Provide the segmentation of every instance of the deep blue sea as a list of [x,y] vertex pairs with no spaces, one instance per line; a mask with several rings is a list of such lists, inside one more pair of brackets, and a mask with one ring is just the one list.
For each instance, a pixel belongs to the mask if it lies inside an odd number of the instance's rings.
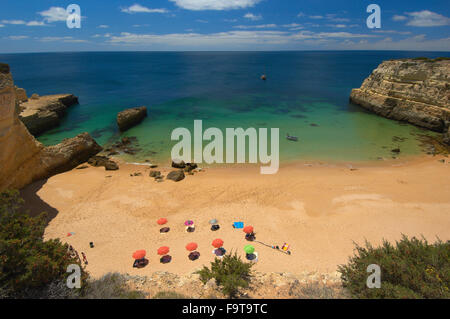
[[[16,85],[25,88],[29,96],[34,93],[41,95],[64,93],[73,93],[79,97],[80,105],[71,107],[61,125],[38,138],[46,145],[59,143],[63,139],[86,131],[92,134],[100,144],[107,145],[122,136],[137,136],[142,151],[130,160],[168,161],[171,147],[176,143],[170,140],[171,131],[177,127],[192,128],[194,119],[203,119],[203,126],[221,128],[280,127],[280,152],[282,161],[292,160],[357,161],[374,160],[380,157],[390,158],[392,147],[401,146],[403,156],[418,154],[422,151],[417,136],[424,130],[373,115],[348,102],[351,89],[359,87],[364,79],[384,60],[397,58],[450,56],[449,52],[342,51],[322,52],[307,51],[303,52],[105,52],[69,53],[0,54],[0,62],[10,64]],[[148,117],[143,123],[120,135],[115,121],[117,113],[123,109],[146,104],[149,111]],[[287,134],[299,136],[299,142],[290,142],[283,137]],[[259,80],[263,73],[267,73],[268,81]]]

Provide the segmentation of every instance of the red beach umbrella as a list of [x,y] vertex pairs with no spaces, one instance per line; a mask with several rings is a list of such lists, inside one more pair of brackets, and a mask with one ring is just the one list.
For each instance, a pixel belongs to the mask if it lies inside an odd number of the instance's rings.
[[186,249],[189,251],[195,251],[198,247],[197,243],[192,242],[186,245]]
[[224,242],[224,241],[220,239],[216,239],[212,242],[212,246],[216,247],[214,248],[219,248],[223,246]]
[[160,225],[163,225],[167,223],[167,219],[165,218],[161,218],[156,222]]
[[244,227],[243,231],[247,234],[249,234],[253,233],[254,229],[253,226],[248,226]]
[[132,257],[137,260],[142,259],[146,256],[146,251],[144,250],[138,250],[133,253]]
[[169,252],[169,247],[163,246],[164,247],[160,247],[157,252],[159,256],[160,255],[167,255]]

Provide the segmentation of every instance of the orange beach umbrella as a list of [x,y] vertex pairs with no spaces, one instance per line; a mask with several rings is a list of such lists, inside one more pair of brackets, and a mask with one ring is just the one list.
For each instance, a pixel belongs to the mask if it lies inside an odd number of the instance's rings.
[[167,219],[165,218],[161,218],[156,222],[160,225],[163,225],[167,223]]
[[146,251],[144,250],[138,250],[133,253],[132,257],[137,260],[142,259],[146,256]]
[[247,234],[249,234],[253,233],[254,229],[253,226],[248,226],[244,227],[243,231]]
[[186,246],[186,249],[189,251],[195,251],[198,247],[197,243],[191,242],[192,243],[188,243]]
[[165,255],[169,253],[169,247],[163,246],[164,247],[160,247],[157,251],[158,255]]
[[224,241],[220,239],[216,239],[212,242],[212,246],[216,247],[214,248],[219,248],[223,246],[224,242]]

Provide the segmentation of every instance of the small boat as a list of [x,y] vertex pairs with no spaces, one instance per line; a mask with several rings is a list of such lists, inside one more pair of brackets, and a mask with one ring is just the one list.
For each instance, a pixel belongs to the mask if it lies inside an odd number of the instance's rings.
[[266,75],[264,73],[261,77],[261,80],[266,81],[267,79]]
[[286,137],[286,138],[291,141],[298,141],[298,137],[292,136],[291,137],[288,133]]

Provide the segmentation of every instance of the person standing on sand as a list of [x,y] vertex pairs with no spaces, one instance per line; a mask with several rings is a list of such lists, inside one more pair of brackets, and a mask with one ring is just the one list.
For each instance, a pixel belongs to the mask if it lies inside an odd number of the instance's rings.
[[83,253],[85,252],[81,252],[83,259],[84,264],[87,265],[88,265],[88,262],[85,254]]

